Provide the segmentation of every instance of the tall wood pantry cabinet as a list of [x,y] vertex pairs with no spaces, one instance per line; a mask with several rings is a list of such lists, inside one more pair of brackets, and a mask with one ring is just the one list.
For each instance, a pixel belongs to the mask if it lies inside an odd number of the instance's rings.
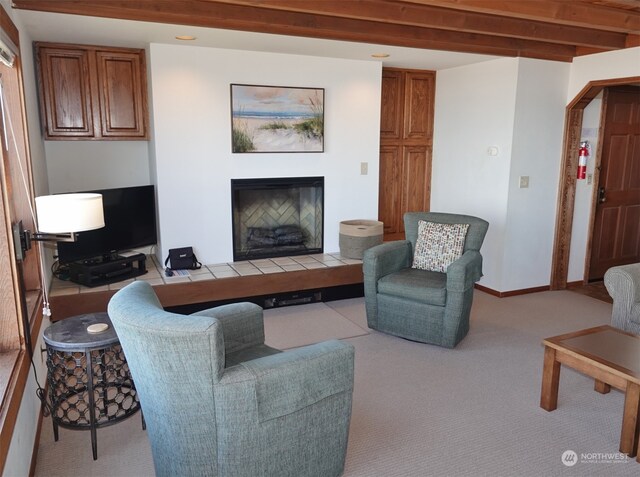
[[148,140],[148,118],[145,50],[137,49],[36,42],[35,49],[39,85],[41,119],[45,140]]
[[380,151],[379,219],[384,223],[384,240],[396,240],[404,238],[403,214],[408,211],[428,211],[430,207],[431,160],[432,155],[435,82],[435,72],[429,71],[384,68],[382,76]]

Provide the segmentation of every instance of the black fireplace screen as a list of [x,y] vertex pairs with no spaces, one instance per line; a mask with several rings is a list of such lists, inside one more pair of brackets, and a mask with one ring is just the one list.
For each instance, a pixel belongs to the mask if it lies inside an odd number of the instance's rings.
[[324,177],[298,177],[294,178],[239,179],[231,179],[234,261],[316,253],[323,253],[323,199]]

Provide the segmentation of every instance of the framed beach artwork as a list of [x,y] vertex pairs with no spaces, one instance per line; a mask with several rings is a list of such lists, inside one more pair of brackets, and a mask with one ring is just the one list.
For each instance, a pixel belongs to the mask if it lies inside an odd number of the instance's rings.
[[232,153],[239,153],[324,152],[324,88],[314,88],[281,87],[231,84]]

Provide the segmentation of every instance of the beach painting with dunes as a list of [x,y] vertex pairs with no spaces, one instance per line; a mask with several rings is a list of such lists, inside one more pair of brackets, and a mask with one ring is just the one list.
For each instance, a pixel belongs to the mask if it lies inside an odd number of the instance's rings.
[[306,88],[263,86],[231,84],[232,152],[237,153],[320,152],[324,152],[324,88]]

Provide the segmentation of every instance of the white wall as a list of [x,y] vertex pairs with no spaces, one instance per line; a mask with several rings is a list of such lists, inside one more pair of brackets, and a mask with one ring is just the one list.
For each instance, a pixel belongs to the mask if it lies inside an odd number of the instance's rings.
[[[219,263],[233,260],[230,185],[230,178],[325,176],[325,252],[337,252],[339,221],[347,219],[376,219],[378,204],[378,165],[381,65],[377,62],[359,61],[173,45],[151,44],[149,62],[151,75],[154,133],[153,143],[155,179],[158,195],[160,241],[159,254],[164,258],[169,248],[192,245],[202,263]],[[325,88],[325,153],[231,154],[230,107],[230,83]],[[360,175],[360,162],[369,162],[369,175]]]
[[[484,277],[480,284],[500,291],[502,280],[502,265],[507,214],[512,137],[517,80],[517,59],[501,59],[474,65],[438,71],[436,81],[431,211],[462,213],[477,216],[486,219],[490,224],[482,249],[484,261]],[[487,148],[496,145],[499,149],[498,156],[488,156]]]
[[567,99],[567,104],[571,102],[582,89],[586,86],[589,81],[618,78],[624,78],[636,76],[640,76],[640,47],[620,50],[590,55],[575,57],[571,67],[571,71],[569,81]]
[[150,184],[149,159],[149,143],[145,141],[45,141],[46,160],[49,173],[49,188],[51,193],[56,193],[144,185]]
[[[476,215],[490,222],[490,226],[482,250],[484,261],[484,276],[480,283],[498,292],[548,285],[549,281],[558,178],[562,142],[565,90],[569,66],[563,63],[513,58],[496,60],[437,72],[432,190],[432,210]],[[530,177],[530,188],[520,189],[517,181],[521,175]],[[487,151],[490,146],[498,146],[498,156],[489,156]]]
[[[527,59],[518,59],[518,78],[509,185],[507,201],[507,219],[501,291],[517,290],[548,285],[550,281],[559,175],[562,156],[563,132],[565,109],[565,98],[564,89],[568,79],[569,67],[567,63]],[[521,176],[529,176],[529,188],[520,188],[519,182]]]

